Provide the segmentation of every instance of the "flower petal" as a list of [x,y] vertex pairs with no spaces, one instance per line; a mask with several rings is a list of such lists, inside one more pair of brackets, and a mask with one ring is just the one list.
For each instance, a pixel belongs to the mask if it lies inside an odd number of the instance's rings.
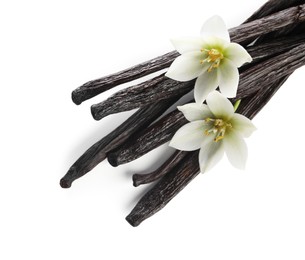
[[195,121],[188,123],[180,128],[175,134],[172,139],[169,145],[177,149],[187,151],[191,151],[196,150],[200,148],[204,138],[205,138],[204,131],[206,130],[206,126],[202,120],[197,120],[199,121]]
[[213,36],[208,36],[204,38],[203,39],[202,48],[205,49],[216,49],[225,54],[225,50],[226,50],[230,43],[230,42],[227,41],[221,38]]
[[224,148],[227,156],[231,164],[235,167],[239,169],[244,169],[245,167],[246,162],[248,154],[248,152],[246,144],[241,135],[240,135],[234,131],[230,131],[227,135],[226,133],[224,140],[223,138]]
[[217,72],[218,71],[214,70],[210,72],[206,71],[203,74],[197,78],[194,89],[194,95],[196,103],[200,104],[204,102],[210,92],[214,91],[218,86],[219,85],[218,82]]
[[234,63],[227,59],[223,59],[220,66],[219,66],[218,70],[219,86],[221,93],[227,97],[231,98],[236,97],[237,90],[239,82],[239,73],[237,68]]
[[240,68],[243,64],[248,62],[248,63],[252,61],[252,57],[250,55],[242,46],[236,43],[230,43],[224,51],[225,55],[226,58],[230,60],[234,63],[236,67]]
[[213,16],[204,23],[201,29],[201,36],[204,37],[215,36],[224,40],[230,42],[230,38],[229,33],[225,24],[223,20],[220,16]]
[[223,142],[215,142],[214,143],[212,135],[211,137],[209,136],[211,139],[211,141],[202,146],[199,153],[199,159],[200,169],[202,173],[203,173],[211,169],[215,164],[219,162],[223,156],[224,153]]
[[190,52],[183,54],[175,59],[174,61],[165,75],[168,77],[178,81],[188,81],[193,79],[199,76],[203,71],[203,66],[200,62],[202,54],[199,50],[198,52]]
[[249,137],[256,129],[256,128],[250,119],[240,114],[236,113],[234,113],[234,114],[230,120],[230,122],[232,125],[234,130],[244,137]]
[[204,40],[200,37],[185,37],[181,38],[171,39],[171,41],[177,51],[181,54],[188,52],[199,51],[202,49],[203,41]]
[[189,121],[203,120],[209,117],[212,117],[213,115],[209,109],[207,105],[203,104],[194,103],[191,103],[181,106],[176,107],[184,114],[185,118]]
[[229,119],[233,115],[234,111],[234,109],[232,104],[230,101],[217,91],[213,91],[213,92],[209,94],[206,101],[209,108],[216,118]]

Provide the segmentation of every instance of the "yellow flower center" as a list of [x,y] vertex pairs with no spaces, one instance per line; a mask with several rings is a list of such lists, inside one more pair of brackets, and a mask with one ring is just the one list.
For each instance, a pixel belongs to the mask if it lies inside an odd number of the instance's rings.
[[207,123],[211,122],[213,123],[211,128],[204,131],[204,134],[207,136],[211,134],[214,134],[215,136],[214,141],[217,142],[223,139],[227,130],[228,129],[232,128],[232,126],[230,122],[226,122],[226,121],[222,119],[218,119],[206,118],[205,121]]
[[214,69],[219,67],[221,61],[224,57],[223,53],[216,49],[212,48],[213,49],[201,49],[201,52],[205,53],[208,55],[206,59],[200,60],[201,65],[202,64],[207,63],[205,62],[211,63],[210,67],[208,68],[208,72],[210,72]]

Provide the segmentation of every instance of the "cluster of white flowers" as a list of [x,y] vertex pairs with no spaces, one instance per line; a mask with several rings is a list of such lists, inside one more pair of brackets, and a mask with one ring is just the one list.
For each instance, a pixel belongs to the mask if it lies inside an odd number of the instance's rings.
[[[239,80],[239,75],[238,68],[247,62],[251,62],[252,58],[242,46],[236,43],[231,43],[229,34],[224,22],[219,16],[215,16],[206,21],[201,30],[201,37],[193,38],[183,38],[171,40],[176,49],[181,55],[173,62],[165,76],[178,81],[188,81],[197,78],[194,89],[194,95],[196,103],[187,104],[178,108],[184,115],[189,122],[178,130],[170,142],[170,146],[180,150],[191,151],[200,149],[199,158],[200,169],[202,173],[212,168],[222,157],[225,152],[232,165],[238,168],[244,168],[247,157],[247,147],[243,138],[250,136],[255,129],[256,129],[251,121],[243,115],[236,113],[232,103],[226,98],[232,98],[236,96]],[[214,91],[219,87],[220,92]],[[206,100],[206,105],[202,103]]]

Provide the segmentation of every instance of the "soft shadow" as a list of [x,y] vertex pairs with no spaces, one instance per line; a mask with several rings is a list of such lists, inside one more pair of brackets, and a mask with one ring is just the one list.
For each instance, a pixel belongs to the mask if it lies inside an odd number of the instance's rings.
[[74,145],[68,152],[67,154],[64,167],[65,167],[67,171],[69,167],[93,145],[97,142],[103,138],[117,127],[132,115],[136,110],[129,111],[120,113],[108,116],[104,118],[100,121],[95,123],[99,123],[98,124],[98,128],[94,123],[90,132],[85,135],[76,143]]
[[139,158],[133,162],[131,163],[137,163],[137,165],[139,164],[144,165],[146,166],[141,169],[133,169],[135,168],[132,164],[129,169],[126,169],[125,174],[126,178],[128,178],[128,180],[132,179],[132,175],[136,173],[139,174],[146,174],[151,172],[157,169],[165,163],[173,154],[176,150],[175,149],[168,146],[168,143],[167,143],[151,151]]
[[149,184],[145,184],[140,186],[136,188],[134,188],[138,190],[134,193],[136,193],[130,200],[125,207],[125,211],[126,211],[130,212],[135,206],[142,197],[155,185],[155,183],[151,183]]

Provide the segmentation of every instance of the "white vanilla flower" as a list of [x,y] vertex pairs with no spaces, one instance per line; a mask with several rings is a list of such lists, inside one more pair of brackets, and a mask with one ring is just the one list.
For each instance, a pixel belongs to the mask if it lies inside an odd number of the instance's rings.
[[234,108],[230,101],[218,92],[214,91],[207,96],[206,104],[190,103],[178,108],[190,122],[183,126],[176,132],[169,145],[179,150],[190,151],[200,149],[199,157],[200,171],[204,172],[212,168],[222,157],[225,151],[230,163],[237,168],[244,169],[247,157],[247,147],[243,137],[249,137],[256,128],[250,120],[244,116],[234,112]]
[[201,37],[193,38],[182,38],[172,40],[173,45],[180,54],[171,65],[166,75],[168,77],[178,81],[188,81],[197,78],[194,91],[195,101],[198,103],[203,103],[209,93],[216,89],[219,86],[221,93],[228,97],[236,97],[239,80],[239,75],[238,68],[247,62],[251,62],[252,58],[242,46],[236,43],[231,43],[229,33],[222,18],[218,16],[214,16],[205,22],[201,30]]

